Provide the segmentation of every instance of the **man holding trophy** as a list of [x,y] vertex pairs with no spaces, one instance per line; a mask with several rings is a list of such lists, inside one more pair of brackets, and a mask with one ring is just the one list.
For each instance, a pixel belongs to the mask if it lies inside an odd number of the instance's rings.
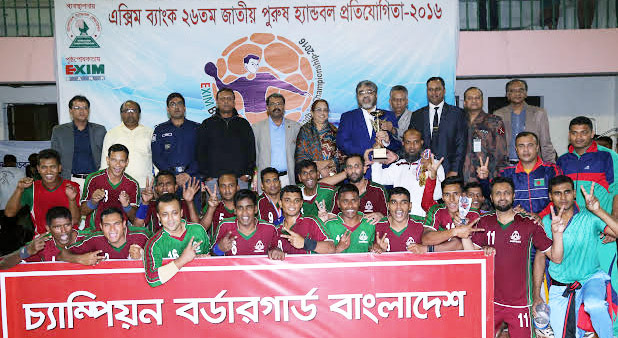
[[341,117],[337,137],[337,146],[345,155],[356,154],[364,154],[367,149],[374,148],[374,155],[386,159],[386,149],[393,151],[397,151],[401,146],[401,142],[392,136],[397,133],[397,119],[393,112],[377,108],[377,86],[372,82],[367,79],[358,83],[356,90],[357,100],[359,108],[346,112]]

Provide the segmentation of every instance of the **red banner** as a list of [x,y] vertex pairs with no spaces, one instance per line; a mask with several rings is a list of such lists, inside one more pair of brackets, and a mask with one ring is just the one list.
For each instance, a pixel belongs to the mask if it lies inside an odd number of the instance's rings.
[[262,257],[231,257],[199,259],[184,267],[172,280],[155,289],[146,284],[141,261],[106,261],[93,268],[66,263],[41,263],[21,264],[13,269],[0,272],[2,337],[180,337],[185,335],[215,337],[413,337],[493,337],[493,258],[484,256],[482,252],[455,252],[417,255],[407,253],[371,254],[309,255],[288,256],[284,262],[272,261]]

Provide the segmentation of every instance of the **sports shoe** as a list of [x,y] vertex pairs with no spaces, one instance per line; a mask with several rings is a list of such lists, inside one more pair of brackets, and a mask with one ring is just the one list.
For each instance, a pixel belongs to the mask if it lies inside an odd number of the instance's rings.
[[555,338],[554,333],[551,327],[549,326],[542,330],[535,328],[535,333],[537,338]]

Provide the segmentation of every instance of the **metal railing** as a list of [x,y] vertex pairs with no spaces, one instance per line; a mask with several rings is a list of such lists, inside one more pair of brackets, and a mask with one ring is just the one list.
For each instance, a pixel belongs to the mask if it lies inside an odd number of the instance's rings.
[[[460,30],[514,30],[537,29],[577,29],[600,28],[616,28],[618,19],[618,0],[460,0]],[[0,37],[48,37],[53,36],[54,11],[54,0],[0,0]]]

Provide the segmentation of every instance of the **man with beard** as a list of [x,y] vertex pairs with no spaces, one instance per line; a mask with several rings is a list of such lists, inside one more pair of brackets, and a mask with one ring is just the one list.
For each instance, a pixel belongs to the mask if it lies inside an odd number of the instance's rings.
[[[154,179],[154,190],[149,178],[146,181],[146,186],[141,192],[141,204],[137,211],[133,225],[139,227],[146,225],[149,230],[153,233],[158,232],[161,228],[156,210],[157,200],[153,197],[159,197],[166,193],[174,193],[178,190],[177,175],[170,171],[163,170],[158,173]],[[198,223],[200,219],[193,201],[195,195],[200,189],[200,181],[194,177],[183,184],[182,188],[183,198],[181,201],[182,217],[192,223]]]
[[81,241],[74,243],[60,253],[59,260],[86,265],[96,265],[101,261],[107,259],[142,259],[145,245],[151,234],[146,228],[127,227],[127,222],[124,218],[122,210],[115,207],[111,207],[102,211],[100,218],[101,224],[101,231],[97,231],[92,233]]
[[[153,288],[167,282],[184,266],[197,257],[203,257],[207,255],[211,242],[203,227],[198,224],[186,222],[181,216],[181,207],[179,198],[173,194],[167,193],[159,197],[157,204],[157,212],[163,229],[149,239],[144,250],[144,264],[147,283]],[[174,260],[164,265],[163,258],[169,258]]]
[[[186,109],[184,97],[179,93],[174,92],[168,95],[166,102],[169,120],[156,126],[153,135],[151,143],[153,164],[161,171],[167,171],[171,172],[175,175],[175,179],[181,187],[185,185],[191,177],[195,177],[198,173],[198,166],[196,155],[197,130],[200,125],[193,121],[186,119]],[[204,148],[199,148],[201,154],[204,150]]]
[[[358,154],[352,154],[345,159],[344,168],[348,182],[355,185],[359,191],[360,195],[360,211],[364,213],[366,218],[373,224],[375,224],[388,214],[386,205],[387,193],[383,186],[365,178],[364,179],[365,170],[365,162],[362,156]],[[332,213],[337,214],[341,211],[336,204]],[[338,192],[335,196],[335,200],[338,200]]]
[[280,248],[287,254],[308,254],[312,253],[327,254],[335,252],[335,247],[332,239],[329,239],[322,229],[320,220],[314,217],[301,215],[301,211],[303,200],[300,188],[292,185],[288,185],[281,190],[281,201],[282,211],[284,218],[282,225],[279,229],[281,239],[279,240]]
[[255,255],[260,255],[267,254],[269,258],[277,260],[283,260],[285,255],[283,251],[277,247],[279,236],[276,228],[271,224],[258,219],[255,217],[257,206],[257,197],[254,191],[246,189],[240,189],[234,196],[234,204],[236,213],[236,217],[225,220],[221,224],[215,237],[217,242],[213,248],[213,253],[218,256]]
[[197,147],[190,149],[196,152],[199,165],[199,171],[209,189],[216,193],[215,184],[218,177],[225,173],[234,173],[239,179],[238,185],[242,188],[247,188],[255,166],[256,155],[254,134],[250,124],[246,119],[239,115],[235,108],[235,94],[233,90],[219,87],[216,97],[217,108],[215,114],[204,120],[197,130]]
[[301,188],[303,202],[302,211],[303,215],[317,217],[325,221],[326,214],[332,212],[334,206],[336,190],[333,186],[323,183],[318,183],[318,172],[316,163],[309,160],[302,160],[297,164],[298,178],[302,184],[297,185]]
[[[296,140],[300,127],[300,123],[284,117],[285,113],[285,97],[278,93],[273,93],[266,98],[268,118],[253,125],[253,130],[255,137],[257,160],[257,168],[259,172],[267,167],[274,167],[280,174],[280,180],[282,185],[295,184],[295,176],[294,178],[295,166],[294,160]],[[257,182],[260,190],[259,182]]]
[[[362,154],[366,149],[373,148],[375,144],[389,149],[395,151],[401,147],[401,143],[393,136],[397,134],[397,119],[393,112],[381,109],[377,109],[377,85],[369,80],[365,80],[358,83],[356,87],[356,96],[359,108],[347,112],[341,115],[337,137],[337,148],[346,155],[357,153]],[[372,122],[378,117],[374,115],[377,110],[381,111],[383,115],[380,119],[384,121],[381,125],[381,130],[377,131],[373,131]]]
[[44,245],[41,250],[25,259],[28,262],[55,261],[63,249],[72,244],[83,239],[91,233],[73,229],[70,211],[65,207],[53,207],[47,212],[46,219],[46,226],[47,234],[41,236],[36,239],[44,240]]
[[447,172],[447,176],[457,176],[462,170],[466,152],[467,136],[468,130],[464,112],[460,108],[446,104],[444,100],[445,92],[445,81],[440,77],[432,77],[427,80],[427,93],[428,105],[413,112],[408,129],[416,129],[422,132],[425,147],[429,149],[435,154],[437,158],[445,158],[444,167]]
[[539,251],[544,253],[554,263],[559,265],[563,258],[563,235],[568,223],[557,219],[551,222],[550,229],[554,242],[547,237],[542,227],[534,218],[522,213],[517,213],[513,207],[514,189],[513,181],[509,178],[497,177],[492,182],[491,198],[496,211],[482,216],[477,226],[485,231],[472,234],[471,238],[461,239],[465,250],[479,249],[486,246],[495,248],[495,258],[494,324],[497,331],[502,326],[503,322],[507,324],[510,337],[515,338],[526,338],[532,335],[532,327],[530,311],[531,301],[528,288],[530,284],[529,262],[532,244]]
[[[373,181],[383,185],[389,185],[406,188],[410,192],[412,205],[411,214],[425,218],[426,212],[421,204],[426,182],[429,160],[421,160],[421,154],[423,147],[423,139],[420,131],[413,129],[409,129],[404,133],[403,140],[403,151],[400,159],[393,152],[387,152],[389,158],[382,163],[375,161],[371,164],[372,176]],[[440,183],[445,179],[444,168],[440,165],[437,170],[437,182],[436,187],[433,191],[433,200],[438,200],[442,198],[442,192]],[[369,156],[372,149],[368,149],[364,151],[365,162],[370,163]],[[383,164],[389,166],[383,168]]]
[[[218,178],[213,191],[208,186],[204,187],[208,190],[209,196],[208,202],[203,211],[203,215],[199,222],[206,231],[210,230],[212,235],[217,233],[219,224],[226,218],[234,217],[234,195],[239,190],[237,176],[232,173],[224,173],[218,177]],[[217,189],[221,197],[221,201],[217,196]]]
[[419,254],[424,253],[428,251],[428,246],[422,244],[422,236],[424,229],[422,219],[413,217],[409,215],[411,209],[410,194],[408,190],[402,187],[394,187],[391,192],[388,204],[389,216],[376,224],[376,229],[375,242],[372,251],[380,253],[383,252],[393,252],[408,251]]
[[278,227],[280,226],[284,218],[280,204],[281,183],[279,179],[279,173],[276,169],[269,167],[261,171],[260,175],[261,177],[261,183],[263,194],[258,199],[258,218],[266,221]]
[[325,223],[324,227],[330,238],[335,240],[335,253],[359,253],[368,252],[374,243],[375,237],[375,226],[369,222],[359,210],[360,200],[358,189],[355,185],[347,183],[342,185],[339,189],[339,193],[337,203],[341,211],[336,218],[330,220]]
[[106,159],[107,163],[107,168],[94,172],[87,177],[85,182],[81,205],[81,214],[87,216],[86,221],[86,227],[93,231],[100,230],[100,215],[102,211],[111,207],[115,207],[120,208],[125,213],[129,220],[133,221],[135,217],[137,206],[139,187],[137,181],[127,174],[124,170],[128,167],[129,161],[129,152],[128,148],[121,144],[115,144],[109,147]]
[[20,179],[15,190],[6,205],[4,213],[8,217],[15,217],[22,206],[28,205],[30,209],[30,214],[34,227],[35,234],[42,234],[46,232],[46,215],[49,209],[56,206],[63,206],[68,208],[71,212],[73,225],[78,225],[81,219],[79,208],[79,184],[63,178],[60,175],[62,168],[60,156],[55,150],[49,149],[45,149],[38,154],[37,165],[37,169],[40,175],[40,179],[36,180],[26,177]]

